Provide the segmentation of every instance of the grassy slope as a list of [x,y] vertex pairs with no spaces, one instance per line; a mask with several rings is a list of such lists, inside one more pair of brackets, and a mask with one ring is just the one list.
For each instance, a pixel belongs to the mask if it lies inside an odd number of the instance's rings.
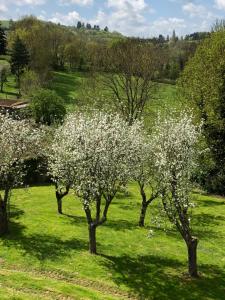
[[[78,72],[64,73],[66,72],[54,72],[53,80],[51,84],[51,88],[57,92],[57,94],[64,98],[68,106],[68,107],[72,109],[74,104],[79,106],[80,101],[83,97],[85,93],[85,89],[87,88],[88,73]],[[178,107],[179,109],[182,105],[176,96],[176,86],[168,84],[156,84],[156,86],[153,98],[149,103],[149,107],[147,110],[147,116],[151,116],[155,115],[157,111],[165,111],[165,112],[173,107]],[[100,85],[97,89],[101,89]],[[90,93],[90,90],[87,92]]]
[[[18,91],[16,87],[15,77],[13,75],[9,75],[7,78],[7,82],[4,85],[3,89],[3,93],[0,93],[0,99],[16,99],[17,93]],[[9,67],[9,63],[4,59],[0,59],[0,65],[1,65]]]
[[[190,281],[184,274],[186,270],[186,251],[185,246],[179,235],[171,228],[166,232],[156,229],[152,238],[148,238],[148,228],[141,229],[136,226],[140,207],[140,199],[135,185],[131,185],[129,198],[119,195],[112,205],[109,212],[109,218],[106,224],[97,230],[98,251],[101,255],[95,257],[88,254],[88,236],[86,220],[80,202],[71,195],[65,199],[64,204],[65,215],[60,216],[56,215],[56,206],[53,187],[35,187],[28,190],[18,190],[14,192],[12,199],[12,219],[10,231],[10,235],[0,241],[0,281],[1,285],[0,294],[1,299],[12,299],[12,294],[19,299],[63,299],[63,295],[69,299],[126,299],[129,294],[132,299],[174,299],[176,294],[178,299],[215,299],[222,300],[225,290],[225,261],[224,250],[225,238],[224,234],[225,226],[225,199],[208,196],[197,196],[196,201],[198,206],[193,217],[194,232],[200,238],[199,249],[199,265],[202,276],[199,280]],[[149,225],[149,213],[146,221]]]

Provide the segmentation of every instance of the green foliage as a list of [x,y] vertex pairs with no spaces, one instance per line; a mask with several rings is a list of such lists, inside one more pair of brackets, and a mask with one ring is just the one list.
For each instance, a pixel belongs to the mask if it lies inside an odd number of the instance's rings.
[[17,36],[12,46],[11,61],[11,71],[16,77],[19,90],[19,96],[21,96],[20,85],[20,79],[25,69],[28,65],[29,61],[29,54],[27,49],[25,45],[19,37]]
[[65,105],[63,99],[59,96],[53,91],[45,89],[41,89],[32,96],[31,105],[30,104],[32,115],[37,123],[41,123],[49,125],[56,123],[62,122],[66,113],[66,110]]
[[[17,189],[13,194],[11,200],[11,217],[10,232],[8,236],[0,240],[0,255],[1,259],[0,280],[1,284],[0,299],[12,299],[17,296],[17,299],[64,299],[62,298],[95,300],[104,299],[130,299],[143,299],[168,300],[180,299],[185,300],[220,300],[224,298],[225,275],[224,247],[225,241],[225,199],[208,196],[196,195],[196,202],[197,206],[191,219],[193,229],[201,239],[199,246],[199,268],[202,276],[197,280],[190,280],[184,273],[186,269],[186,251],[185,246],[179,235],[174,228],[168,227],[165,231],[151,223],[151,227],[154,231],[152,238],[148,238],[149,228],[139,228],[137,224],[141,201],[137,186],[130,184],[127,197],[121,192],[112,205],[107,224],[98,230],[97,234],[99,251],[101,255],[93,258],[87,251],[88,243],[88,235],[85,216],[81,203],[72,193],[65,198],[64,205],[65,214],[61,216],[56,214],[57,207],[54,193],[55,187],[35,187],[23,190]],[[153,221],[158,205],[157,200],[150,209],[146,219],[146,225]]]
[[180,91],[184,96],[191,107],[194,107],[198,118],[204,120],[204,125],[203,129],[209,146],[211,150],[211,155],[214,162],[214,166],[210,165],[207,172],[203,177],[204,182],[208,190],[212,192],[218,192],[225,195],[225,121],[225,106],[224,108],[225,95],[225,31],[223,30],[212,34],[209,38],[202,42],[198,48],[194,57],[190,60],[183,73],[179,82]]
[[38,75],[33,71],[31,70],[27,70],[22,74],[21,81],[21,90],[24,95],[28,95],[28,96],[35,92],[39,87],[40,89],[40,83]]
[[1,22],[0,25],[0,55],[5,55],[6,53],[7,41],[5,32],[3,28],[2,27]]
[[7,65],[0,65],[0,93],[3,93],[3,89],[4,85],[7,81],[8,71],[9,71],[7,67]]

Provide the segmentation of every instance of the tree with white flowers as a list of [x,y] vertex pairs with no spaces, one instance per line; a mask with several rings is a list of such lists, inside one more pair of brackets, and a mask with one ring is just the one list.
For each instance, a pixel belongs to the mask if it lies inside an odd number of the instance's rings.
[[163,188],[160,183],[162,179],[161,174],[157,172],[154,162],[155,151],[154,146],[151,141],[151,135],[146,136],[146,138],[143,138],[143,141],[140,147],[140,155],[138,159],[138,163],[135,169],[134,176],[134,180],[138,183],[139,189],[140,194],[142,199],[141,208],[139,219],[139,227],[145,227],[145,221],[147,210],[150,204],[162,194]]
[[2,191],[0,194],[0,235],[5,234],[8,230],[9,215],[8,214],[10,194],[12,189],[22,183],[24,172],[25,174],[24,164],[25,160],[35,157],[40,148],[39,146],[40,140],[40,131],[32,127],[32,126],[29,122],[25,121],[14,120],[8,116],[0,114],[0,186]]
[[193,124],[193,118],[184,112],[180,117],[177,118],[172,116],[163,121],[159,120],[151,140],[154,150],[155,155],[154,156],[155,168],[162,179],[160,182],[160,187],[163,191],[162,196],[162,201],[163,207],[171,223],[174,224],[184,240],[187,246],[188,254],[188,268],[190,276],[194,277],[198,276],[197,265],[197,249],[198,239],[192,235],[189,209],[193,206],[191,193],[193,188],[192,179],[191,181],[195,169],[199,150],[197,146],[200,136],[200,127]]
[[105,114],[100,112],[95,112],[91,115],[83,114],[73,114],[69,115],[64,123],[56,132],[51,152],[49,155],[49,169],[52,176],[61,186],[66,186],[68,182],[72,182],[72,187],[80,199],[81,197],[89,228],[89,247],[90,253],[97,254],[96,243],[96,228],[106,222],[109,208],[112,201],[118,191],[127,184],[132,177],[137,163],[142,139],[142,126],[140,122],[135,122],[131,127],[118,115]]

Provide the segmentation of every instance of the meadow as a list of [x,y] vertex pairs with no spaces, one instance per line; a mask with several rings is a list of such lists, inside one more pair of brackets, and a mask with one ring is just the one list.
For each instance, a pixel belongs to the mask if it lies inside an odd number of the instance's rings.
[[[184,242],[174,228],[166,226],[157,228],[152,221],[156,211],[157,201],[150,207],[146,219],[146,228],[137,227],[141,201],[136,184],[130,184],[128,190],[128,196],[122,193],[118,195],[111,205],[107,222],[97,229],[97,244],[98,256],[91,256],[88,251],[88,233],[86,219],[80,200],[75,198],[72,192],[64,200],[63,205],[64,215],[58,215],[56,211],[56,202],[53,186],[32,187],[28,189],[20,189],[14,190],[11,200],[11,212],[10,233],[0,240],[0,299],[7,299],[114,299],[175,299],[192,300],[196,299],[217,300],[223,299],[225,291],[225,261],[224,250],[225,238],[224,234],[225,226],[225,199],[220,197],[198,194],[194,195],[196,207],[193,211],[192,222],[194,234],[199,238],[198,255],[200,278],[195,280],[187,276],[186,248]],[[153,235],[149,236],[149,231],[153,229]]]

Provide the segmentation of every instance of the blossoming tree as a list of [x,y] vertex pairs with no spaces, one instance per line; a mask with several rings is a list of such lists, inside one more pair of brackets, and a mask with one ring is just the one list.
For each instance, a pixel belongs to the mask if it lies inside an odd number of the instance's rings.
[[1,190],[3,191],[0,195],[0,235],[5,234],[8,230],[8,218],[9,220],[8,212],[10,193],[13,187],[20,185],[22,181],[25,170],[24,169],[24,161],[36,155],[39,148],[40,136],[40,130],[33,128],[29,122],[25,121],[14,120],[8,116],[0,114],[0,182]]
[[66,186],[68,182],[68,174],[70,174],[70,181],[75,192],[82,200],[83,206],[86,216],[89,229],[89,249],[91,254],[96,254],[96,228],[106,222],[109,208],[112,201],[118,191],[131,179],[138,160],[138,153],[140,148],[142,127],[140,123],[136,121],[131,127],[117,115],[105,114],[98,111],[91,115],[79,114],[73,114],[68,116],[63,126],[56,131],[55,138],[52,147],[52,151],[49,157],[49,169],[53,179],[57,179],[57,182],[63,186]]
[[139,219],[139,226],[144,228],[145,223],[146,213],[149,205],[157,198],[162,194],[163,188],[160,183],[162,179],[161,174],[157,172],[154,162],[155,150],[151,141],[151,135],[142,135],[142,142],[140,146],[139,156],[138,159],[138,163],[135,169],[134,175],[134,179],[138,184],[140,193],[142,200],[141,209]]
[[193,125],[193,118],[184,113],[179,118],[173,117],[169,117],[164,121],[159,121],[156,127],[152,140],[155,150],[155,155],[154,160],[156,169],[162,178],[160,182],[161,189],[165,192],[162,193],[162,201],[164,209],[170,221],[174,224],[184,240],[187,246],[188,252],[188,267],[190,276],[195,277],[198,275],[197,266],[197,249],[198,239],[192,235],[192,230],[191,230],[189,209],[193,206],[191,194],[193,188],[191,179],[196,165],[198,151],[196,146],[200,136],[200,127]]

